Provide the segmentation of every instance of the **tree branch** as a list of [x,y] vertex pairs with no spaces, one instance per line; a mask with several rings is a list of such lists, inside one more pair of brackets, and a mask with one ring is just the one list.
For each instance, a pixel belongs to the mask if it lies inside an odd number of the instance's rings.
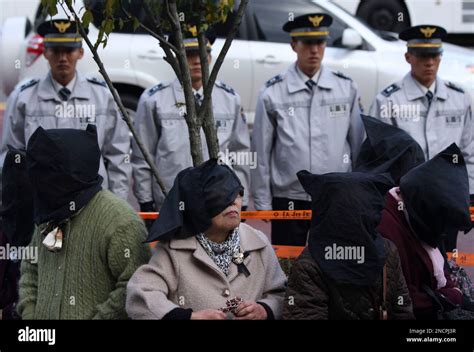
[[191,154],[194,166],[200,165],[203,161],[202,150],[202,145],[200,131],[200,127],[197,120],[196,106],[192,89],[192,82],[183,41],[183,37],[180,24],[179,26],[179,16],[177,10],[176,0],[165,1],[169,17],[171,15],[170,21],[173,27],[173,35],[176,40],[178,52],[176,53],[182,76],[182,87],[184,92],[186,103],[186,115],[184,116],[187,122],[191,148]]
[[249,0],[241,0],[237,13],[235,17],[230,31],[214,65],[211,73],[208,80],[208,83],[204,92],[204,98],[203,105],[207,104],[206,100],[210,99],[215,82],[219,71],[224,61],[224,59],[228,51],[240,25],[244,12]]
[[154,164],[148,151],[144,146],[138,134],[135,129],[131,120],[123,104],[117,91],[114,87],[112,81],[111,81],[99,56],[93,45],[90,41],[78,16],[71,3],[66,2],[68,9],[74,17],[79,29],[81,35],[84,39],[92,53],[94,60],[99,67],[99,71],[105,80],[122,115],[122,118],[126,123],[132,133],[133,137],[135,140],[147,163],[150,167],[153,174],[165,197],[167,193],[164,184],[159,176],[159,172]]

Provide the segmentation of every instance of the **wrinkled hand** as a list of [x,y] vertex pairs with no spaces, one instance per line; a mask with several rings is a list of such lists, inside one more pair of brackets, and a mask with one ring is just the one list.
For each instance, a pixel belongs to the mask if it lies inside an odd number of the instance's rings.
[[238,307],[235,311],[236,320],[267,320],[267,313],[263,306],[253,301],[243,301]]
[[193,312],[191,316],[191,320],[226,320],[227,318],[226,314],[221,311],[212,309],[206,309],[208,310],[203,310],[195,312]]

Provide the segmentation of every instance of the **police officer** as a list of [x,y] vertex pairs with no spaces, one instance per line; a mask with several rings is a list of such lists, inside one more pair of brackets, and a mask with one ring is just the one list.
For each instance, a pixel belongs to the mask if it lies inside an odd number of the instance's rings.
[[[136,128],[145,146],[154,157],[154,161],[167,190],[171,189],[176,175],[182,170],[193,165],[191,155],[188,128],[184,117],[185,109],[185,101],[184,92],[179,80],[175,79],[172,83],[160,83],[145,91],[140,98],[135,119]],[[238,155],[242,156],[249,152],[250,146],[248,127],[242,109],[239,95],[230,87],[222,82],[216,81],[212,94],[213,109],[217,131],[220,151],[225,155],[236,157],[233,167],[244,187],[248,190],[249,180],[249,163],[239,162]],[[136,143],[132,141],[132,160],[134,184],[134,193],[140,204],[141,211],[156,211],[160,209],[164,199],[163,193],[154,179],[150,169]],[[201,105],[203,98],[203,86],[198,42],[195,27],[189,27],[184,33],[184,44],[191,77],[193,90],[197,103]],[[207,48],[209,64],[211,61],[211,47],[216,38],[210,30],[207,34]],[[205,161],[208,153],[205,136],[201,129],[202,147]],[[243,204],[247,205],[249,196],[245,195]]]
[[8,99],[4,122],[2,142],[0,149],[2,164],[8,144],[17,149],[25,149],[29,138],[40,125],[45,129],[56,129],[61,128],[84,129],[90,124],[95,124],[97,128],[99,144],[102,156],[99,173],[104,179],[103,186],[126,200],[128,193],[128,184],[131,173],[131,166],[129,162],[130,140],[127,126],[121,119],[112,96],[104,82],[91,78],[86,78],[76,71],[76,65],[83,56],[82,39],[77,31],[75,22],[64,19],[56,19],[44,22],[38,28],[38,33],[44,37],[44,56],[49,61],[50,70],[46,77],[39,79],[33,79],[14,90]]
[[[404,57],[411,67],[411,72],[407,73],[402,80],[391,85],[378,94],[370,109],[370,115],[392,124],[404,130],[416,140],[423,150],[426,160],[430,159],[453,143],[457,144],[462,152],[468,170],[470,187],[470,193],[474,195],[474,124],[472,116],[470,99],[467,93],[460,87],[451,82],[444,81],[437,74],[443,53],[442,40],[448,35],[444,28],[433,25],[420,25],[403,30],[398,37],[407,42],[407,51]],[[453,248],[452,242],[447,248]]]
[[[257,153],[257,168],[251,171],[252,191],[256,210],[275,210],[310,209],[309,197],[300,184],[295,173],[304,169],[317,174],[351,171],[352,163],[356,159],[364,134],[361,118],[360,100],[356,85],[350,78],[339,72],[335,72],[322,65],[321,66],[332,20],[331,16],[321,13],[313,13],[300,16],[286,23],[283,28],[291,37],[291,46],[297,55],[297,61],[284,73],[269,80],[263,88],[258,100],[252,139],[252,151]],[[272,244],[289,245],[305,245],[310,221],[272,221]]]

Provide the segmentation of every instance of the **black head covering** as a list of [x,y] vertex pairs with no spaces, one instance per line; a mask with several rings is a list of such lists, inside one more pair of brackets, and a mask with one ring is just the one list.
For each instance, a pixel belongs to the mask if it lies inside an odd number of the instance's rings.
[[172,188],[165,199],[160,211],[160,216],[153,224],[146,242],[169,240],[173,238],[188,238],[203,232],[210,227],[212,218],[227,208],[236,198],[239,193],[243,195],[244,189],[235,173],[226,165],[220,165],[216,159],[211,159],[196,167],[191,167],[182,171],[177,175]]
[[68,218],[89,202],[96,193],[100,191],[103,179],[98,173],[101,155],[97,139],[97,131],[95,125],[88,125],[86,130],[70,129],[56,129],[44,130],[41,126],[36,130],[28,141],[27,152],[27,158],[28,174],[34,190],[34,221],[39,224],[49,221],[61,221]]
[[5,158],[2,175],[2,210],[0,211],[2,231],[6,236],[9,243],[14,246],[24,246],[28,245],[31,239],[34,228],[33,217],[33,193],[31,184],[28,178],[25,151],[17,150],[8,145],[8,150]]
[[400,189],[411,226],[418,237],[429,245],[435,248],[441,243],[443,235],[461,230],[468,231],[472,228],[469,210],[469,186],[468,175],[464,159],[459,148],[454,143],[430,160],[408,172],[400,181]]
[[[315,175],[305,171],[300,171],[297,175],[303,187],[312,197],[312,217],[308,248],[312,257],[327,276],[339,284],[347,284],[361,286],[371,285],[380,277],[385,260],[385,253],[383,239],[375,230],[379,223],[384,205],[384,195],[394,184],[388,176],[354,172],[350,173],[330,173],[322,175]],[[357,259],[351,260],[347,258],[335,260],[326,257],[328,249],[332,250],[334,246],[341,247],[353,247],[364,248],[364,263],[358,263]]]
[[407,133],[403,130],[399,128],[383,122],[373,117],[362,115],[362,119],[367,133],[367,137],[362,146],[355,165],[354,171],[378,174],[388,172],[398,186],[401,177],[414,167],[425,161],[424,153],[418,143]]

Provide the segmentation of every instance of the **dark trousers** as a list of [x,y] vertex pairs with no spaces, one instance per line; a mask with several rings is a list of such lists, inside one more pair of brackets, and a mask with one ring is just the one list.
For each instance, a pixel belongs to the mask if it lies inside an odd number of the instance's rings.
[[[272,244],[277,245],[300,246],[305,246],[307,241],[307,236],[310,226],[310,221],[306,220],[272,220],[271,224]],[[292,210],[311,210],[311,203],[308,201],[295,200],[286,198],[275,198],[272,199],[272,204],[273,210],[289,210],[290,202],[292,202],[293,206]]]

